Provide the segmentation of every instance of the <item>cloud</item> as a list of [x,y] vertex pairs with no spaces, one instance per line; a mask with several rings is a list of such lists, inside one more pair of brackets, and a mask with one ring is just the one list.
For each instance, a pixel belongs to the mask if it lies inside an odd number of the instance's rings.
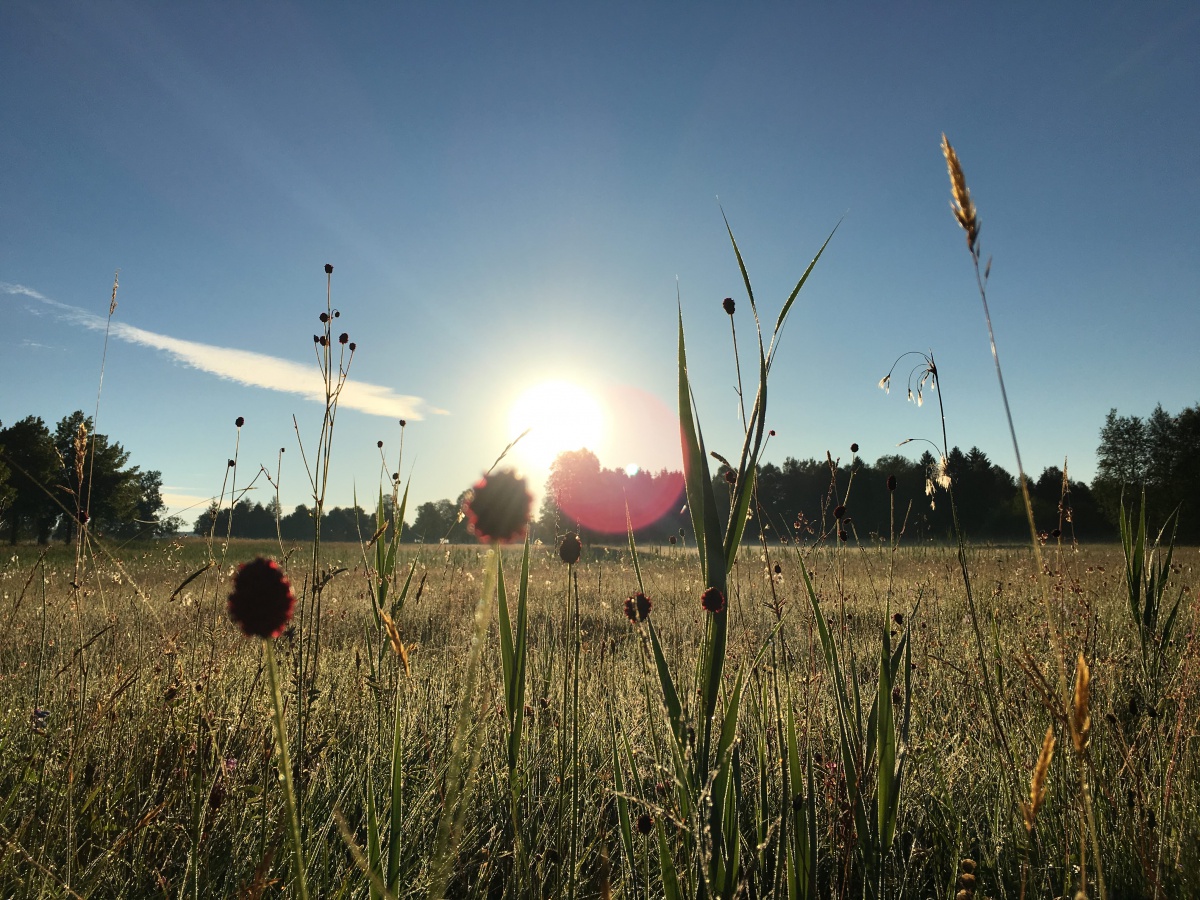
[[[54,300],[22,285],[0,282],[0,292],[28,297],[53,309],[61,319],[97,331],[103,331],[109,326],[111,336],[124,341],[162,351],[185,365],[244,385],[298,395],[322,404],[325,400],[325,385],[322,375],[313,364],[302,364],[252,351],[216,346],[155,333],[118,321],[109,322],[106,318]],[[444,410],[430,406],[420,397],[398,394],[388,387],[349,379],[341,389],[339,407],[353,409],[372,415],[418,420],[429,414],[446,414]]]

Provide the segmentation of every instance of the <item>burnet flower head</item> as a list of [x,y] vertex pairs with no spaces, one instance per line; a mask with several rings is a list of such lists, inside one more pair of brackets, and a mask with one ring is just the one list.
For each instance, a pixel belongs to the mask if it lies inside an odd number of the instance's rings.
[[277,562],[259,557],[240,566],[234,577],[233,589],[228,598],[227,605],[228,614],[247,636],[255,636],[266,639],[277,637],[283,633],[292,617],[296,600],[290,584]]
[[532,509],[533,498],[524,479],[508,468],[485,474],[474,486],[465,499],[463,510],[467,518],[471,532],[484,541],[504,543],[521,539],[525,535]]

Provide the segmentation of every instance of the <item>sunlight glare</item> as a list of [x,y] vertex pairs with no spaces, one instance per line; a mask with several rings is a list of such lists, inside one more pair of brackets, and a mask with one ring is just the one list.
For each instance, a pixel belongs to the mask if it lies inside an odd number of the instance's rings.
[[509,415],[510,440],[530,429],[513,450],[514,456],[532,468],[548,471],[555,458],[562,452],[586,448],[599,455],[606,428],[606,416],[599,402],[585,389],[571,382],[554,380],[539,383],[528,389],[518,397]]

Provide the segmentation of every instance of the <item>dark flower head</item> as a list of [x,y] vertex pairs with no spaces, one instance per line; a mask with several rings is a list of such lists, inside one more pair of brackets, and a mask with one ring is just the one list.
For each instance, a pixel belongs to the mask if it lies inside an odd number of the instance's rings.
[[781,574],[782,569],[780,564],[774,564],[773,570],[776,575]]
[[726,606],[726,600],[724,595],[720,590],[715,587],[709,587],[703,593],[701,599],[701,604],[704,610],[711,614],[719,614],[725,610]]
[[635,624],[646,620],[650,613],[652,606],[652,602],[644,593],[638,592],[637,594],[626,599],[624,605],[624,611],[626,616]]
[[349,345],[349,349],[352,353],[356,351],[356,343],[354,342],[350,342]]
[[333,268],[332,264],[325,264],[324,269],[326,274],[332,274]]
[[852,454],[857,454],[859,450],[859,445],[855,442],[850,445],[850,449]]
[[904,621],[904,616],[902,612],[898,612],[893,614],[892,618],[894,622],[897,626],[902,626]]
[[313,335],[314,344],[320,343],[321,339],[318,335]]
[[325,312],[321,312],[319,318],[322,323],[328,323],[330,316]]
[[328,342],[326,336],[322,335],[319,338],[319,344],[322,346],[326,346]]
[[344,345],[349,342],[349,338],[348,333],[344,332],[340,334],[338,339],[340,343]]
[[227,608],[231,618],[247,636],[255,636],[263,638],[276,638],[285,631],[291,618],[295,602],[295,598],[288,580],[278,565],[273,561],[259,557],[241,565],[234,578],[233,591],[229,594]]
[[379,440],[378,442],[377,440],[377,448],[382,449],[383,445],[383,441]]
[[671,546],[676,545],[677,539],[675,535],[670,535],[668,539]]
[[773,438],[776,434],[776,431],[772,428],[769,432],[769,436]]
[[234,467],[236,465],[236,461],[233,459],[229,459],[226,465],[230,468]]
[[559,546],[559,554],[562,561],[567,564],[571,565],[579,561],[581,554],[581,542],[579,536],[574,533],[567,533],[562,539]]
[[845,514],[845,505],[838,505],[833,512],[835,519],[841,520]]
[[244,424],[244,417],[238,416],[235,421],[235,426],[240,429]]
[[736,306],[735,301],[730,297],[723,299],[722,306],[725,312],[730,316],[734,315]]
[[896,489],[896,484],[897,484],[895,475],[889,475],[887,482],[887,489],[893,493]]
[[728,484],[732,485],[736,484],[737,478],[737,473],[731,469],[726,469],[724,475],[724,479]]
[[638,816],[636,824],[637,831],[644,836],[648,836],[651,832],[653,828],[653,821],[652,816],[648,813],[644,813]]
[[336,318],[340,317],[340,311],[336,309],[334,310],[333,311],[333,317]]
[[484,476],[473,488],[464,503],[464,510],[467,516],[471,532],[484,541],[508,542],[524,537],[531,512],[533,500],[525,481],[510,470],[500,470]]
[[839,538],[843,543],[848,541],[848,532],[845,530],[839,530],[838,535]]
[[404,428],[406,425],[406,420],[404,419],[400,419],[399,422],[400,427]]

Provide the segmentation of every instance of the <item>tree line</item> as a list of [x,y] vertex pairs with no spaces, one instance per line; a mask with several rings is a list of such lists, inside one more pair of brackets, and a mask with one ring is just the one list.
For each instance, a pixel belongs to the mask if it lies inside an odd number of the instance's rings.
[[[846,459],[785,459],[782,464],[766,463],[758,471],[757,502],[747,526],[747,536],[809,541],[824,538],[884,539],[895,531],[920,540],[945,540],[953,536],[953,518],[947,484],[952,488],[959,523],[967,539],[977,542],[1023,540],[1029,533],[1018,480],[978,448],[952,448],[945,458],[928,450],[917,460],[893,453],[866,463],[855,446]],[[35,415],[0,429],[0,532],[10,540],[72,540],[83,522],[94,532],[118,537],[159,537],[176,533],[181,522],[164,514],[161,473],[129,465],[129,454],[120,443],[94,431],[91,418],[76,410],[50,429]],[[1059,467],[1047,467],[1029,486],[1036,526],[1043,535],[1088,541],[1115,540],[1121,504],[1131,508],[1145,496],[1149,521],[1157,527],[1176,521],[1180,542],[1200,543],[1200,403],[1171,415],[1160,405],[1146,418],[1110,411],[1100,431],[1096,475],[1090,484],[1067,478]],[[589,450],[563,452],[553,464],[541,508],[531,528],[533,538],[550,544],[568,529],[593,542],[619,540],[629,512],[638,540],[650,543],[687,540],[691,530],[680,473],[605,469]],[[273,499],[265,504],[242,498],[230,507],[213,503],[194,523],[195,534],[304,541],[314,535],[314,511],[301,504],[285,515]],[[403,540],[426,543],[474,541],[460,513],[463,497],[420,503],[412,523],[403,523]],[[328,541],[360,541],[375,533],[376,510],[335,507],[322,514],[321,536]],[[715,462],[714,489],[719,504],[729,507],[728,468]],[[393,525],[397,511],[385,496],[384,517]]]
[[146,471],[129,464],[129,452],[104,434],[94,432],[92,418],[77,410],[59,421],[52,432],[40,417],[29,416],[5,428],[0,422],[0,531],[11,544],[31,539],[43,545],[55,538],[71,542],[85,523],[92,533],[122,538],[163,536],[177,531],[179,520],[164,516],[165,506],[161,496],[162,478],[160,471]]

